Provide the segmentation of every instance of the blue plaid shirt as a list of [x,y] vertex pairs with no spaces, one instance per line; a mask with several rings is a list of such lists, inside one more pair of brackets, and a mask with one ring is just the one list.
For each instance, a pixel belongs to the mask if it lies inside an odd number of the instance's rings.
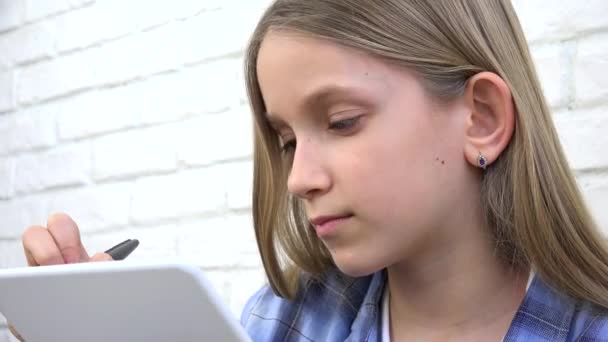
[[[381,342],[381,300],[386,280],[386,272],[379,272],[367,277],[359,278],[350,278],[338,272],[331,272],[322,279],[303,279],[297,297],[292,301],[277,297],[267,285],[251,297],[245,306],[241,318],[241,323],[254,341],[352,341]],[[608,311],[586,302],[574,300],[552,289],[536,275],[533,280],[523,301],[504,339],[505,342],[522,341],[608,341]]]

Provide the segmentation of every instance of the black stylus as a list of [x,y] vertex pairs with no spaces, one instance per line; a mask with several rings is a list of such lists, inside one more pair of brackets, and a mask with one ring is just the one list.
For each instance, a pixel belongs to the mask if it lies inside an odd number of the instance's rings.
[[107,250],[104,252],[111,256],[113,260],[123,260],[136,249],[140,242],[136,239],[128,239]]

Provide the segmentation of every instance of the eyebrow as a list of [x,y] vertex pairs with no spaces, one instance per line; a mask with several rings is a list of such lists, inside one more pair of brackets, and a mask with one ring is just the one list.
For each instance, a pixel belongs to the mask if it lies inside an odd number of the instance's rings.
[[[334,98],[348,97],[350,101],[362,103],[367,103],[370,101],[365,99],[370,97],[370,90],[359,86],[328,84],[320,87],[306,95],[299,105],[301,108],[308,109],[315,109],[325,105]],[[271,125],[276,128],[285,125],[284,121],[274,113],[269,112],[265,112],[265,116]]]

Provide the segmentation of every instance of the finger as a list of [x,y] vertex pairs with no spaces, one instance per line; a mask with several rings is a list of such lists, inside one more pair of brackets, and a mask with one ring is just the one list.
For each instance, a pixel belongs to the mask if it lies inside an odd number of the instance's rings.
[[24,339],[18,332],[14,327],[13,325],[9,324],[8,323],[8,327],[10,331],[19,341],[23,342],[25,341]]
[[54,265],[59,264],[63,264],[64,260],[58,247],[50,234],[46,228],[39,226],[32,226],[23,233],[22,240],[23,247],[25,252],[27,261],[29,266]]
[[47,228],[57,245],[65,262],[70,263],[85,262],[89,260],[89,257],[82,244],[78,227],[71,217],[63,213],[58,213],[50,216],[47,222]]
[[89,261],[93,262],[102,261],[113,261],[112,257],[108,254],[106,253],[101,252],[97,253],[90,258]]

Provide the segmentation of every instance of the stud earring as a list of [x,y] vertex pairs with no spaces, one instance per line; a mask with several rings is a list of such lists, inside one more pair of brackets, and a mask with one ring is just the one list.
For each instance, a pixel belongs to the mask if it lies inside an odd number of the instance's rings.
[[487,166],[487,160],[485,156],[484,157],[480,151],[477,159],[478,163],[478,166],[484,170],[486,170]]

